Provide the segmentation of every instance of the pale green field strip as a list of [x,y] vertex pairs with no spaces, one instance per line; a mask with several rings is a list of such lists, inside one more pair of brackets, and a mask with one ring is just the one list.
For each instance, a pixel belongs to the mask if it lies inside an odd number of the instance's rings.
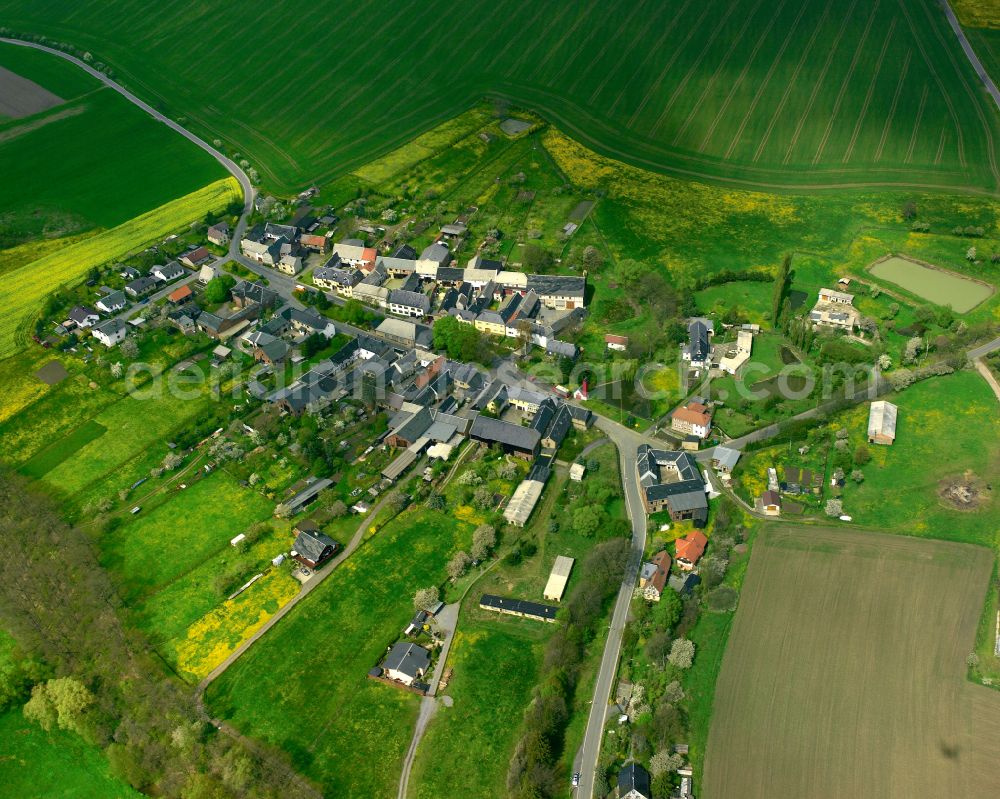
[[[1000,794],[1000,770],[980,768],[1000,755],[1000,741],[974,733],[975,726],[997,726],[1000,716],[1000,696],[966,682],[965,659],[972,646],[993,563],[993,553],[985,548],[852,530],[782,525],[764,529],[755,545],[716,692],[701,795],[715,799],[814,799],[854,796],[911,799],[933,784],[947,784],[950,797],[977,799]],[[970,724],[971,705],[985,694],[989,709],[978,724]]]

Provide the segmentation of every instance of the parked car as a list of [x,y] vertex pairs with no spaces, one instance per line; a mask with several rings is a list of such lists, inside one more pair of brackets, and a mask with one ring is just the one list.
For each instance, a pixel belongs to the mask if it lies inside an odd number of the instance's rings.
[[575,772],[572,777],[572,787],[578,787],[580,782],[580,776],[581,776],[579,772]]

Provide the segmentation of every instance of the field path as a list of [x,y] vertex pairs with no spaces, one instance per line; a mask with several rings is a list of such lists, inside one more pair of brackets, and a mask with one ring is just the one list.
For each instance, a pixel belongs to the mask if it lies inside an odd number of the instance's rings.
[[202,696],[209,685],[219,677],[257,641],[295,607],[301,601],[319,586],[327,577],[335,572],[337,567],[353,553],[361,544],[370,523],[388,502],[391,495],[387,494],[373,507],[360,524],[351,540],[337,556],[305,583],[300,592],[281,608],[250,637],[245,641],[197,685],[197,696]]
[[1000,383],[992,372],[982,359],[976,359],[974,363],[977,370],[991,387],[998,401],[1000,401]]

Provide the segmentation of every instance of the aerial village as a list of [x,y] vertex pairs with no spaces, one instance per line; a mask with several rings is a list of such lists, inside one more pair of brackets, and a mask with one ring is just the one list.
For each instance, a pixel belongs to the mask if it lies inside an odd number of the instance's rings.
[[[561,385],[533,384],[524,373],[491,365],[450,356],[436,332],[442,319],[499,342],[512,363],[533,350],[542,358],[571,363],[580,355],[577,346],[559,335],[581,325],[587,314],[586,275],[527,274],[476,254],[462,263],[452,253],[469,229],[460,221],[442,226],[436,240],[419,253],[405,243],[385,252],[357,237],[333,241],[336,218],[330,209],[317,218],[304,200],[288,222],[261,221],[237,240],[226,218],[205,226],[203,244],[168,241],[92,277],[74,296],[59,298],[35,333],[40,344],[86,352],[85,359],[119,347],[137,356],[135,338],[165,342],[161,335],[211,338],[211,368],[220,376],[240,375],[236,396],[244,406],[292,420],[337,412],[339,429],[366,437],[354,463],[358,485],[350,491],[349,512],[364,518],[378,501],[416,471],[424,482],[438,479],[467,441],[526,464],[510,496],[494,497],[507,525],[524,528],[540,503],[567,435],[589,431],[594,422],[585,382],[572,392]],[[710,501],[731,488],[741,449],[721,444],[712,418],[725,402],[693,393],[667,415],[648,443],[639,446],[634,468],[645,510],[661,534],[680,522],[689,530],[666,547],[647,552],[637,575],[635,597],[654,606],[668,591],[689,597],[702,580],[699,564],[710,544],[702,530],[709,521]],[[451,679],[444,668],[453,620],[443,617],[444,603],[431,597],[368,672],[368,678],[431,697]],[[335,484],[336,477],[305,474],[275,507],[275,515],[296,519],[294,544],[288,552],[274,553],[273,566],[291,562],[295,578],[306,586],[345,553],[344,544],[328,534],[309,507]],[[702,316],[689,318],[679,358],[693,386],[713,374],[737,376],[750,359],[760,326],[747,323],[725,326],[723,343],[715,343],[718,321]],[[554,624],[575,560],[558,554],[542,596],[481,595],[480,610]],[[764,517],[802,511],[802,497],[824,494],[810,470],[769,469],[767,489],[747,500]],[[860,321],[845,283],[822,291],[808,317],[813,327],[853,333]],[[871,404],[868,442],[889,445],[895,437],[896,406],[881,400]],[[619,774],[621,796],[648,797],[650,776],[641,764],[629,761]],[[637,703],[624,679],[617,692],[620,719],[627,722]],[[627,351],[629,337],[609,333],[602,338],[610,355]],[[679,766],[681,799],[693,797],[691,768]],[[570,480],[586,480],[586,458],[571,459]],[[844,485],[844,470],[836,471],[832,488]],[[252,434],[259,421],[242,424]],[[243,545],[241,534],[229,543]],[[674,753],[683,759],[684,743]]]

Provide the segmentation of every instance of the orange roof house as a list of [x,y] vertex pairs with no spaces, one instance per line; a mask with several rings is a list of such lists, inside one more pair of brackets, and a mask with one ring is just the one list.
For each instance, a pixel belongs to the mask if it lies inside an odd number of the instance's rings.
[[679,568],[683,570],[691,570],[703,554],[707,544],[707,537],[698,530],[690,532],[685,538],[676,541],[676,560]]
[[191,297],[193,293],[189,285],[186,284],[179,287],[168,296],[168,300],[172,303],[179,303]]

